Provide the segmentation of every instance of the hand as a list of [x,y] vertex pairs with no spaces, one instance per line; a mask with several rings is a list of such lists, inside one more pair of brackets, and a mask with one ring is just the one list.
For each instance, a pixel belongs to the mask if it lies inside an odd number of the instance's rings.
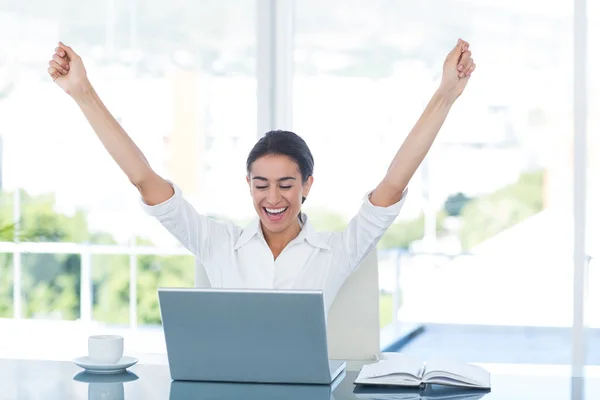
[[459,38],[456,46],[450,52],[446,58],[443,67],[442,79],[440,86],[440,91],[446,95],[449,95],[453,101],[462,94],[476,66],[472,58],[472,54],[469,48],[469,43]]
[[88,80],[85,68],[81,59],[70,47],[65,45],[59,41],[59,46],[55,49],[55,53],[49,63],[48,73],[57,84],[60,87],[68,94],[74,98],[86,92],[91,86]]

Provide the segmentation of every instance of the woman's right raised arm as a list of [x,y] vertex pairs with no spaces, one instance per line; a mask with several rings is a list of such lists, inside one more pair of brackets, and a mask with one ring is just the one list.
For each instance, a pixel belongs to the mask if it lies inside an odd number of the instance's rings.
[[103,103],[88,80],[86,70],[80,57],[69,47],[60,42],[49,64],[48,72],[55,82],[68,94],[74,99],[102,143],[109,153],[132,183],[139,191],[146,205],[155,205],[165,202],[174,195],[174,190],[171,184],[154,172],[144,155]]

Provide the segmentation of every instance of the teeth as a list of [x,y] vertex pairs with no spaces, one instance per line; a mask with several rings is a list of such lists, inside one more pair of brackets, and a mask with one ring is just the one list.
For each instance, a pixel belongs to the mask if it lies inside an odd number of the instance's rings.
[[274,209],[268,208],[264,208],[271,214],[277,214],[281,213],[286,210],[286,207],[282,208]]

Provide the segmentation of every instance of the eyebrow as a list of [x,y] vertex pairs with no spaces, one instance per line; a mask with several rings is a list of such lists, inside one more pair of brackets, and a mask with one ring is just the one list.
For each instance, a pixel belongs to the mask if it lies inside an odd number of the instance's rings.
[[[286,176],[286,177],[279,178],[278,181],[280,182],[288,180],[296,180],[296,178],[290,176]],[[268,179],[264,177],[260,176],[256,176],[251,179],[255,180],[259,180],[263,181],[268,182]]]

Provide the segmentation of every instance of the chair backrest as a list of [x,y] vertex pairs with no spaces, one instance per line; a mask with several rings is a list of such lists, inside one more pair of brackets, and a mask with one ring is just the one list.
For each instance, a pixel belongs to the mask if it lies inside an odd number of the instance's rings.
[[[376,359],[380,353],[379,291],[377,250],[375,248],[365,259],[346,281],[341,288],[328,314],[327,334],[329,357],[335,359],[363,361]],[[210,283],[204,268],[197,264],[196,268],[195,287],[210,288]]]
[[360,361],[373,360],[380,355],[379,288],[377,251],[375,248],[365,259],[346,281],[338,293],[328,315],[328,342],[329,358],[334,359],[355,360]]

